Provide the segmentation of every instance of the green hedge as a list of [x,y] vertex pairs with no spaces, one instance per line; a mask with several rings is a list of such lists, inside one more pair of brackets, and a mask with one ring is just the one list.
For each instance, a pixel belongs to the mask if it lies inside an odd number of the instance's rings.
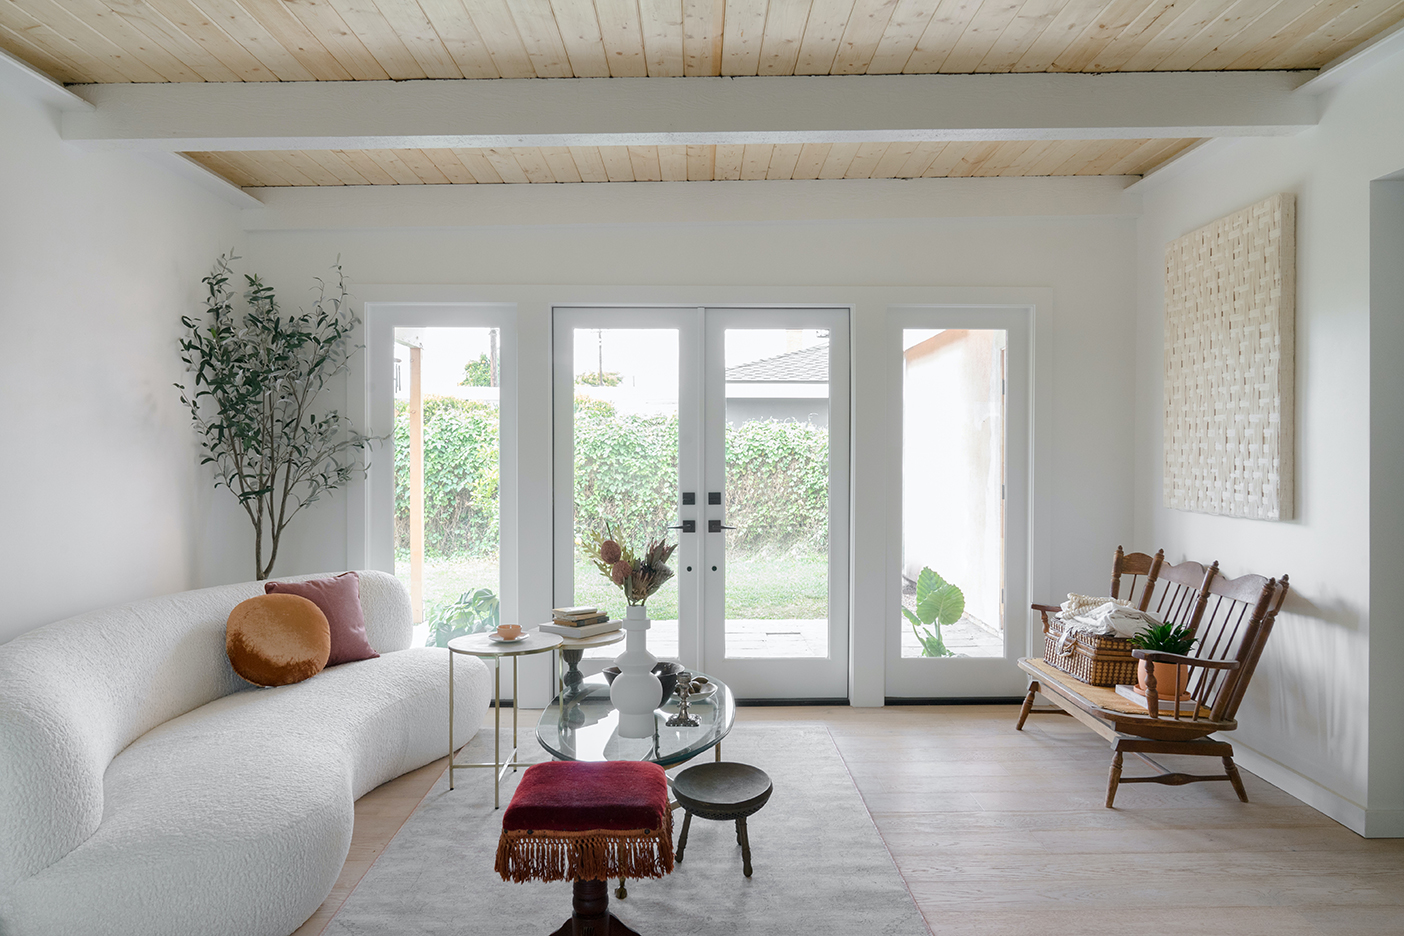
[[[828,430],[801,423],[755,421],[726,428],[727,523],[738,527],[733,544],[750,552],[816,551],[827,546]],[[578,398],[575,417],[576,531],[602,529],[605,520],[624,525],[619,532],[634,544],[655,536],[676,520],[678,422],[676,416],[652,417],[618,413],[610,405]],[[498,424],[495,406],[436,396],[425,400],[426,552],[432,556],[493,553],[497,550]],[[396,401],[396,547],[408,550],[408,407]]]

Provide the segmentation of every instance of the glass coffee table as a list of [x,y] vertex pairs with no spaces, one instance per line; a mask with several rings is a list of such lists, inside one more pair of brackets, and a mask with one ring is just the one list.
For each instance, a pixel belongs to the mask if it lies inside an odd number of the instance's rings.
[[557,760],[602,761],[638,760],[655,762],[666,768],[681,764],[713,748],[717,759],[721,760],[721,743],[735,723],[735,700],[728,686],[708,676],[708,681],[717,688],[708,696],[700,697],[694,694],[689,701],[690,714],[699,720],[698,727],[672,727],[665,724],[667,720],[678,713],[679,704],[676,696],[672,696],[665,705],[655,711],[655,728],[651,737],[638,739],[620,738],[617,732],[618,714],[611,705],[609,686],[602,673],[584,679],[573,693],[557,697],[543,712],[536,730],[538,743]]

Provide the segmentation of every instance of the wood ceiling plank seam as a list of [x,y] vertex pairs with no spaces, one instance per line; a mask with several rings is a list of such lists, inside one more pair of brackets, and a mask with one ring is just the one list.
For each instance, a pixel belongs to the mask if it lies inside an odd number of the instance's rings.
[[1090,29],[1101,20],[1115,0],[1069,0],[1009,70],[1015,73],[1056,71],[1054,63]]
[[543,78],[567,78],[573,76],[568,54],[549,0],[507,0],[507,6],[517,26],[518,32],[537,76]]
[[1379,18],[1381,11],[1377,5],[1366,0],[1348,5],[1308,34],[1269,57],[1260,67],[1270,69],[1303,67],[1295,63],[1309,64],[1323,64],[1331,59],[1325,57],[1322,52],[1334,46],[1342,53],[1347,50],[1342,41],[1349,37],[1362,27]]
[[1065,5],[1065,0],[1025,0],[1019,7],[1014,17],[989,50],[975,70],[984,73],[1011,73],[1019,61],[1054,21]]
[[502,77],[483,38],[460,0],[418,0],[420,9],[429,22],[441,43],[465,79],[492,79]]
[[416,185],[423,184],[423,180],[404,162],[398,151],[390,149],[366,149],[362,151],[394,180],[395,184],[406,185]]
[[483,156],[487,159],[503,182],[509,184],[529,184],[530,180],[521,166],[515,158],[511,148],[485,148],[481,150]]
[[981,0],[942,0],[927,26],[903,69],[903,74],[937,74],[981,5]]
[[961,178],[973,176],[982,166],[998,152],[1004,141],[986,141],[971,144],[961,156],[957,164],[952,167],[948,173],[948,177]]
[[1155,71],[1160,63],[1176,51],[1188,46],[1198,49],[1196,38],[1207,29],[1214,20],[1228,10],[1235,0],[1194,0],[1183,13],[1141,48],[1136,54],[1126,61],[1123,71]]
[[844,179],[864,179],[871,178],[874,170],[892,143],[865,143],[860,145],[853,159],[845,170]]
[[222,162],[236,173],[235,178],[246,180],[242,184],[256,187],[267,184],[253,164],[242,158],[242,153],[228,152],[206,153],[201,155],[214,156],[218,162]]
[[216,26],[270,70],[281,81],[305,81],[317,78],[257,16],[253,9],[247,9],[235,0],[192,0],[193,4]]
[[722,74],[726,76],[754,76],[758,74],[760,54],[763,41],[768,7],[766,0],[726,0],[725,24],[722,47]]
[[608,181],[613,182],[634,182],[634,173],[633,166],[627,146],[601,146],[597,148],[605,169]]
[[1188,138],[1177,142],[1172,146],[1164,150],[1156,156],[1153,162],[1149,161],[1138,168],[1137,174],[1144,176],[1184,152],[1206,141],[1202,138]]
[[937,10],[940,0],[899,0],[886,29],[867,68],[866,74],[898,74],[902,72],[923,33]]
[[640,23],[644,46],[648,77],[684,77],[686,72],[683,35],[684,23],[682,0],[639,0]]
[[953,167],[958,166],[965,155],[975,144],[964,141],[952,141],[945,144],[936,158],[931,161],[920,176],[924,178],[943,178],[948,177]]
[[767,170],[766,179],[779,181],[792,179],[799,158],[803,148],[803,144],[776,144],[773,149]]
[[791,175],[791,179],[804,180],[813,180],[818,178],[833,143],[808,143],[803,145],[795,167]]
[[[62,34],[51,25],[6,2],[0,4],[0,24],[17,38],[21,38],[60,60],[73,62],[83,80],[109,82],[160,81],[159,75],[127,56],[114,46],[107,45],[115,55],[95,54],[71,38]],[[134,78],[126,69],[132,66],[146,77]],[[92,36],[91,40],[95,45],[101,37]]]
[[459,159],[475,178],[478,184],[502,184],[503,180],[490,160],[488,160],[481,149],[471,148],[452,148],[455,157]]
[[667,182],[685,182],[688,178],[688,170],[687,149],[686,145],[659,145],[657,149],[661,180]]
[[339,186],[343,184],[339,176],[327,169],[305,152],[301,151],[284,151],[280,155],[284,161],[309,180],[311,184],[318,187],[329,186]]
[[582,181],[580,173],[568,147],[540,147],[541,158],[546,162],[552,176],[557,182],[566,183]]
[[757,70],[757,75],[770,76],[793,76],[800,51],[801,42],[814,0],[770,0],[762,37]]
[[1120,35],[1099,52],[1094,61],[1084,71],[1107,72],[1123,70],[1125,64],[1171,25],[1192,4],[1193,0],[1173,0],[1173,2],[1152,4]]
[[201,80],[211,82],[234,82],[246,79],[170,20],[151,4],[142,0],[104,0],[105,5],[136,30],[164,48],[198,74]]
[[599,23],[602,40],[606,51],[610,77],[647,77],[647,67],[637,0],[595,0],[595,7]]
[[800,44],[800,50],[796,61],[795,75],[826,75],[830,73],[850,17],[855,9],[855,0],[813,0],[811,9]]
[[1048,174],[1054,176],[1073,176],[1088,163],[1095,159],[1103,152],[1110,141],[1104,140],[1092,140],[1088,141],[1078,141],[1082,144],[1077,148],[1061,163],[1052,169]]
[[740,144],[717,144],[714,148],[714,163],[713,178],[718,181],[729,180],[735,181],[740,179],[741,169],[744,152],[744,146]]
[[[91,3],[81,1],[72,8],[55,0],[7,0],[13,7],[48,25],[58,33],[71,38],[76,44],[110,60],[116,55],[125,61],[124,65],[113,64],[121,70],[138,74],[133,80],[145,82],[198,81],[198,77],[182,64],[169,62],[169,56],[144,37],[135,38],[131,27],[123,22],[107,7],[103,16],[94,16]],[[185,76],[177,79],[173,74]]]
[[1277,29],[1257,43],[1243,50],[1226,65],[1228,69],[1255,69],[1260,68],[1284,50],[1309,35],[1326,22],[1354,4],[1354,0],[1325,0],[1308,6]]
[[280,172],[296,186],[315,186],[320,184],[317,179],[323,175],[323,171],[318,167],[313,168],[311,173],[306,171],[305,164],[311,161],[301,156],[301,151],[266,151],[265,156],[268,162],[279,167]]
[[252,187],[258,185],[258,180],[246,171],[234,165],[225,158],[227,154],[216,152],[191,152],[182,154],[234,185],[241,188],[247,186]]
[[942,141],[924,141],[917,144],[912,153],[896,174],[898,178],[915,178],[922,177],[931,164],[937,159],[948,144]]
[[592,3],[575,0],[551,0],[550,4],[567,56],[572,73],[578,77],[609,77],[607,57],[600,32],[599,21]]
[[503,78],[530,78],[539,77],[510,10],[502,0],[472,0],[470,7],[465,7],[476,30],[485,46],[496,69]]
[[190,0],[144,0],[147,4],[188,37],[221,62],[243,81],[258,81],[277,80],[276,73],[226,32]]
[[390,174],[364,150],[359,149],[333,150],[334,152],[350,165],[371,185],[396,185],[396,179]]
[[1341,56],[1346,54],[1362,43],[1384,32],[1404,20],[1404,3],[1398,3],[1382,12],[1353,32],[1323,47],[1312,56],[1309,67],[1323,67]]
[[657,182],[662,180],[661,170],[657,146],[628,146],[627,149],[635,182]]
[[857,143],[834,143],[830,148],[818,175],[819,179],[833,180],[842,179],[856,156],[861,145]]
[[897,0],[857,0],[839,44],[831,70],[831,74],[861,74],[866,73],[891,20],[897,5]]
[[583,146],[573,146],[568,149],[582,182],[599,183],[610,181],[597,147]]
[[715,147],[708,145],[696,145],[690,144],[686,147],[687,159],[687,181],[712,181],[714,177],[714,169]]
[[1008,163],[1007,174],[1014,177],[1029,175],[1032,166],[1049,152],[1058,141],[1048,140],[1033,141]]
[[509,149],[512,156],[525,174],[530,183],[535,184],[555,183],[557,180],[539,147],[514,147]]
[[917,147],[917,142],[896,142],[888,145],[882,156],[875,165],[869,175],[870,178],[896,178]]
[[740,179],[744,181],[753,181],[764,180],[767,176],[770,161],[774,148],[774,144],[744,144],[740,174]]
[[[62,0],[62,5],[75,15],[91,23],[115,44],[127,49],[169,80],[175,82],[201,82],[205,80],[195,65],[188,61],[159,34],[163,31],[152,28],[151,32],[143,30],[128,17],[103,0]],[[195,45],[196,54],[203,58],[207,55]],[[188,37],[182,37],[181,46],[189,46]],[[215,71],[228,71],[218,67]]]
[[332,150],[316,150],[312,151],[304,151],[307,156],[316,162],[324,169],[337,177],[342,185],[366,185],[370,183],[344,156],[340,151]]
[[[350,30],[365,47],[370,50],[381,67],[392,80],[414,80],[428,77],[423,67],[373,0],[327,0]],[[243,0],[259,4],[278,3],[282,0]],[[266,14],[261,19],[272,19],[271,15]]]
[[1221,42],[1191,66],[1191,70],[1224,70],[1240,56],[1268,46],[1273,38],[1310,12],[1297,0],[1280,0],[1267,6],[1255,20],[1237,33]]
[[985,0],[941,66],[941,73],[971,73],[975,71],[1014,20],[1023,0]]
[[1105,48],[1123,38],[1132,38],[1131,28],[1139,23],[1142,28],[1178,0],[1111,0],[1077,37],[1051,60],[1051,70],[1066,72],[1081,72],[1089,70]]
[[1057,168],[1082,149],[1086,141],[1076,140],[1057,140],[1030,164],[1026,167],[1026,176],[1051,176]]
[[327,0],[283,0],[283,7],[310,33],[315,36],[325,49],[353,80],[387,80],[390,76],[371,52]]
[[300,184],[292,180],[291,172],[271,158],[272,154],[266,151],[242,151],[237,156],[240,160],[259,181],[259,186],[280,187],[288,187]]
[[476,184],[477,180],[468,168],[454,153],[451,148],[425,148],[421,150],[447,180],[449,184]]
[[1262,0],[1236,0],[1215,17],[1191,40],[1187,41],[1172,49],[1154,68],[1159,71],[1190,71],[1196,63],[1220,48],[1222,44],[1245,31],[1278,4],[1272,3],[1263,4]]
[[1107,170],[1138,149],[1147,140],[1107,140],[1104,148],[1076,171],[1072,174],[1081,176],[1102,175],[1110,174]]
[[418,148],[409,148],[396,151],[402,162],[425,184],[449,184],[450,180],[438,167],[434,160],[423,150]]
[[1012,176],[1016,174],[1013,167],[1025,151],[1031,147],[1035,141],[1002,141],[995,149],[970,175],[980,177],[997,177]]
[[1105,167],[1103,175],[1119,175],[1140,174],[1142,166],[1154,160],[1156,156],[1180,141],[1176,139],[1153,138],[1143,141],[1136,147]]
[[719,76],[721,72],[721,50],[725,16],[725,0],[683,0],[684,36],[684,70],[687,77]]
[[388,24],[421,68],[426,78],[435,79],[457,79],[465,77],[455,60],[425,12],[415,0],[376,0],[376,6]]
[[22,33],[16,32],[0,21],[0,49],[32,66],[53,80],[62,84],[79,83],[91,80],[74,62],[35,43]]
[[[236,7],[242,6],[289,58],[296,62],[315,80],[350,80],[352,75],[321,42],[316,33],[309,29],[289,8],[284,0],[239,0],[228,5]],[[262,55],[257,56],[269,66],[274,64]]]

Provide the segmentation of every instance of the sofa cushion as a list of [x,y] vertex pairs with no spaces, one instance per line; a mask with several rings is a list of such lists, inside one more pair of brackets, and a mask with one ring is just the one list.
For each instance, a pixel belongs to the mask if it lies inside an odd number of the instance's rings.
[[359,592],[359,575],[353,570],[334,577],[314,579],[297,582],[267,582],[264,589],[268,594],[285,593],[301,596],[314,602],[326,616],[329,623],[331,636],[331,651],[326,667],[378,657],[368,640]]
[[244,679],[262,688],[290,685],[314,676],[326,667],[331,646],[328,618],[314,602],[295,594],[266,594],[248,599],[235,606],[226,624],[226,649],[232,668]]

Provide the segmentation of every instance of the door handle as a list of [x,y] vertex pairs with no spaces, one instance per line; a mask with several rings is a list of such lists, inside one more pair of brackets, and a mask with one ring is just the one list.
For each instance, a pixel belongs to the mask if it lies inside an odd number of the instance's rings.
[[668,529],[678,529],[685,533],[696,533],[696,521],[691,519],[683,520],[679,523],[668,527]]
[[725,530],[734,530],[738,527],[723,524],[721,520],[717,519],[712,519],[708,521],[708,533],[719,533]]

